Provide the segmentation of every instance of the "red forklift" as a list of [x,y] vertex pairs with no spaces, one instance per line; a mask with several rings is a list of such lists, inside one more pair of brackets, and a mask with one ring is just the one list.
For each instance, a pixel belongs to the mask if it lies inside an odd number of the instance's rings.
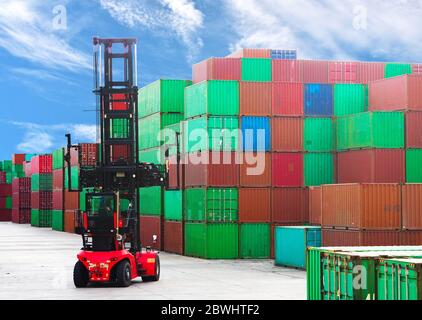
[[71,158],[80,146],[72,145],[71,136],[67,134],[67,149],[65,153],[65,161],[67,165],[68,187],[71,192],[79,192],[88,187],[92,192],[87,193],[85,199],[85,211],[75,211],[75,231],[82,236],[83,246],[77,257],[73,275],[74,283],[77,288],[85,287],[90,283],[111,283],[123,287],[129,286],[134,278],[141,277],[143,281],[158,281],[160,277],[160,261],[158,253],[148,247],[143,250],[140,241],[140,232],[138,188],[154,186],[166,186],[167,182],[166,174],[161,167],[148,163],[138,163],[138,98],[137,75],[137,39],[106,39],[94,38],[94,92],[97,98],[97,139],[99,143],[96,166],[87,166],[79,151],[79,190],[72,189],[71,163],[76,160]]

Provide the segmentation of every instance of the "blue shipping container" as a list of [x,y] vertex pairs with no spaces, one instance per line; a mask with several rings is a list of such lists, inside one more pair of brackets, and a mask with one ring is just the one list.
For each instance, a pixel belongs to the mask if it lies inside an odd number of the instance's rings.
[[271,58],[273,59],[292,60],[297,60],[297,51],[295,50],[271,50]]
[[266,152],[270,150],[271,143],[270,118],[266,117],[241,117],[242,143],[241,150],[248,152]]
[[274,246],[275,250],[275,264],[278,266],[284,266],[302,269],[306,269],[306,252],[308,247],[321,247],[321,227],[305,226],[299,226],[297,227],[276,227],[275,232],[275,242]]
[[305,116],[332,116],[334,112],[333,103],[333,85],[329,84],[306,84],[304,92]]

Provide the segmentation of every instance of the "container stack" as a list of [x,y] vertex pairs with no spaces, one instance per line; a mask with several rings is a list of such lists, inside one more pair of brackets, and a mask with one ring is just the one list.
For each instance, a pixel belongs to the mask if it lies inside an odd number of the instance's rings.
[[51,227],[52,223],[52,210],[53,204],[52,193],[53,187],[52,164],[52,155],[39,155],[32,158],[31,163],[31,225],[37,227]]
[[17,178],[13,179],[12,185],[13,197],[12,220],[13,223],[22,224],[29,224],[31,221],[31,178],[27,177]]
[[71,148],[70,152],[71,152],[70,175],[71,177],[69,182],[68,165],[66,162],[64,165],[64,215],[63,228],[65,232],[70,233],[75,233],[75,211],[79,209],[79,198],[80,196],[78,191],[79,189],[79,153],[77,148]]
[[[182,80],[159,80],[139,90],[139,124],[139,162],[153,163],[159,165],[164,169],[165,161],[164,138],[161,134],[163,129],[169,125],[178,124],[183,120],[184,104],[184,89],[192,83],[190,81]],[[162,250],[164,245],[163,228],[164,230],[164,188],[160,187],[139,188],[139,202],[141,242],[143,246],[149,246],[155,249]]]
[[16,178],[20,178],[25,177],[25,174],[23,165],[26,160],[26,155],[24,154],[14,154],[12,158],[12,168],[11,172],[12,180]]
[[0,170],[0,221],[12,221],[12,161],[8,160],[4,161],[0,162],[1,165]]
[[52,229],[56,231],[64,231],[64,189],[64,149],[60,148],[56,150],[52,153],[53,177],[53,200],[52,223]]

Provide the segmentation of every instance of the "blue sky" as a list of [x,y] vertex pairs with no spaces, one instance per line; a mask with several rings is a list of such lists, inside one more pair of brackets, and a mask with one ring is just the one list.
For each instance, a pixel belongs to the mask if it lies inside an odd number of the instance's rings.
[[91,59],[92,49],[91,40],[94,35],[102,37],[136,37],[139,41],[139,74],[141,85],[163,78],[187,79],[191,77],[191,64],[211,56],[223,56],[240,47],[262,47],[282,49],[298,49],[300,58],[311,58],[343,60],[398,61],[422,62],[422,33],[419,28],[422,15],[422,0],[370,0],[366,1],[344,0],[172,0],[0,0],[0,159],[6,159],[16,152],[49,152],[65,143],[64,134],[70,131],[78,142],[87,142],[95,138],[95,115],[93,111],[95,100],[91,92],[92,84]]

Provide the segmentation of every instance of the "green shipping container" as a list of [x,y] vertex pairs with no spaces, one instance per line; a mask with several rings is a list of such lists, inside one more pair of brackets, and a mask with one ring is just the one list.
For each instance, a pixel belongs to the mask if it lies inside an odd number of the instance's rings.
[[53,179],[52,174],[33,174],[31,177],[31,190],[32,192],[37,191],[52,191],[53,185]]
[[272,82],[272,59],[248,58],[242,58],[242,81],[265,82]]
[[[179,152],[183,154],[182,135],[181,137],[182,128],[184,121],[182,121],[165,127],[165,131],[163,133],[163,140],[165,144],[166,150],[168,147],[169,151],[169,155],[177,155],[177,141],[179,144]],[[177,138],[177,134],[179,134],[178,140]]]
[[304,174],[305,186],[319,186],[325,184],[334,184],[334,155],[331,153],[305,153],[304,158]]
[[334,84],[334,112],[335,116],[341,116],[355,114],[364,112],[368,111],[368,86],[361,84]]
[[235,188],[227,188],[223,189],[217,188],[194,188],[190,189],[186,189],[184,193],[185,201],[184,200],[185,216],[186,221],[229,222],[234,222],[238,221],[238,190]]
[[179,113],[157,113],[152,115],[145,118],[139,119],[139,149],[141,150],[148,149],[161,146],[164,142],[162,139],[162,131],[166,126],[178,123],[183,120],[183,114]]
[[[70,186],[72,190],[78,190],[79,188],[79,168],[75,166],[73,167],[71,167],[71,186]],[[69,180],[67,170],[66,168],[65,171],[64,178],[65,176],[64,183],[65,183],[64,185],[66,190],[70,189],[69,186]]]
[[61,210],[52,210],[52,229],[56,231],[64,231],[64,212]]
[[158,187],[139,188],[139,197],[140,215],[157,216],[163,216],[164,200],[164,195],[163,188],[158,186]]
[[378,148],[385,149],[404,148],[405,144],[405,122],[404,113],[400,112],[367,112],[338,118],[336,127],[337,133],[337,150],[341,150],[367,148]]
[[238,259],[239,229],[238,224],[214,224],[192,223],[185,223],[185,255],[195,257],[209,259]]
[[181,190],[169,190],[164,192],[164,214],[165,220],[172,221],[182,221],[183,219],[183,191]]
[[64,166],[64,150],[65,149],[61,148],[56,150],[52,153],[52,160],[53,170],[55,170],[62,169]]
[[406,150],[406,182],[409,183],[422,183],[422,149],[408,149],[410,150]]
[[335,140],[334,127],[332,118],[305,118],[304,123],[304,145],[305,151],[314,152],[331,152],[335,150]]
[[13,176],[11,172],[6,172],[6,184],[12,184],[13,178]]
[[184,109],[184,96],[185,88],[191,85],[191,81],[185,80],[158,80],[140,89],[138,96],[138,116],[141,118],[157,113],[183,113]]
[[129,138],[129,124],[130,126],[129,119],[116,118],[118,119],[111,119],[110,125],[111,137],[111,138],[116,139],[125,139]]
[[13,165],[11,160],[4,160],[3,163],[3,171],[7,172],[11,172],[12,171],[12,167]]
[[154,163],[152,164],[161,165],[165,165],[165,152],[163,147],[155,147],[157,148],[152,148],[139,151],[139,162]]
[[409,64],[388,63],[387,63],[385,66],[385,78],[390,78],[394,77],[408,74],[412,74],[412,66]]
[[222,116],[237,116],[239,113],[239,85],[237,81],[210,80],[212,81],[205,81],[186,88],[185,93],[186,100],[185,103],[185,118],[187,119],[203,115]]
[[79,194],[80,202],[79,200],[80,205],[80,209],[81,211],[85,211],[86,209],[86,194],[94,192],[94,188],[84,188]]
[[183,122],[185,126],[183,130],[186,134],[184,144],[185,144],[184,149],[187,153],[199,151],[237,151],[238,147],[239,133],[239,117],[210,117],[204,116],[197,118],[191,119]]
[[274,250],[275,256],[275,263],[277,266],[294,267],[292,268],[306,269],[306,253],[308,247],[321,247],[321,227],[303,226],[298,226],[296,227],[276,227],[274,236],[275,236]]
[[239,254],[240,258],[245,259],[270,259],[271,241],[271,228],[270,224],[240,224],[240,233]]
[[13,205],[13,202],[12,197],[8,196],[5,201],[6,202],[5,205],[5,209],[12,209]]
[[380,260],[378,264],[377,273],[377,294],[378,300],[422,300],[422,259],[413,258],[411,259],[402,259]]
[[31,226],[44,228],[53,226],[52,225],[52,211],[50,210],[45,210],[31,209]]

